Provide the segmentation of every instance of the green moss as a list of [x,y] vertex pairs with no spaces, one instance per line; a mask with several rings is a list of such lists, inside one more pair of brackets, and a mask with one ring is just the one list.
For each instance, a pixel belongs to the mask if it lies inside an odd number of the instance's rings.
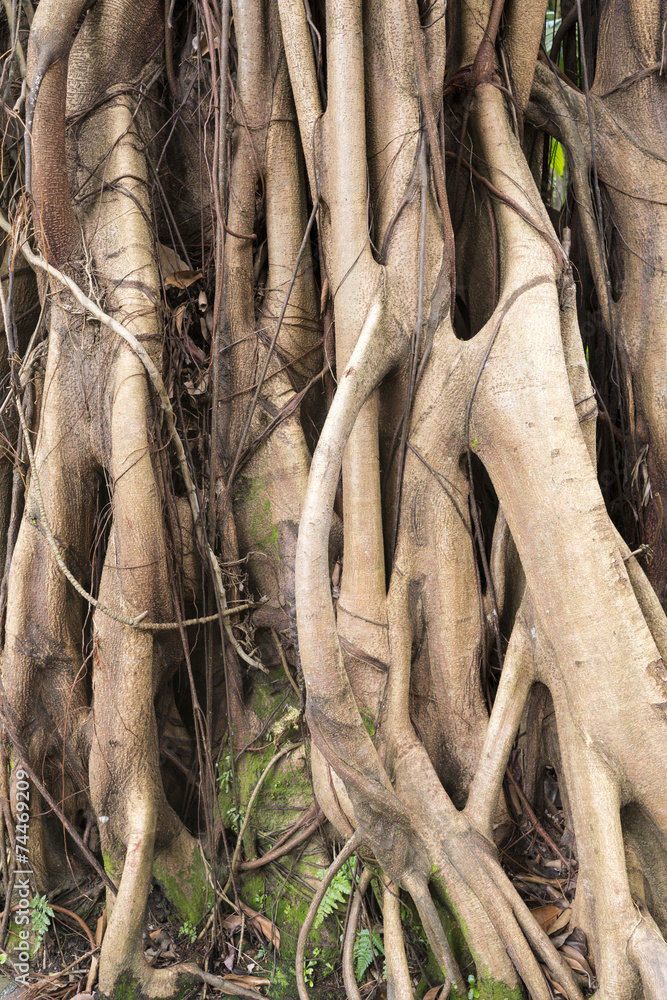
[[106,873],[114,882],[120,874],[121,868],[117,859],[111,854],[103,851],[102,853],[104,869]]
[[468,945],[468,934],[465,922],[457,911],[447,891],[443,879],[437,875],[431,877],[430,885],[433,890],[433,898],[454,955],[460,967],[469,971],[475,967],[475,957]]
[[480,995],[480,1000],[523,1000],[524,996],[522,989],[519,985],[511,988],[504,984],[486,977],[486,979],[479,980],[478,988]]
[[[127,971],[119,977],[111,994],[100,991],[96,994],[100,1000],[147,1000],[147,996],[140,981]],[[179,977],[175,992],[171,995],[170,1000],[184,1000],[187,996],[192,996],[195,990],[199,991],[200,985],[193,983],[192,977],[186,974]]]
[[[243,881],[241,895],[245,902],[274,921],[280,932],[281,944],[275,972],[269,992],[272,1000],[292,1000],[296,995],[295,959],[298,936],[305,919],[310,903],[310,896],[306,897],[296,880],[287,879],[269,865],[268,869],[247,874]],[[327,962],[332,966],[338,958],[338,940],[340,929],[336,920],[332,919],[316,930],[309,937],[306,954],[307,959],[315,957],[317,962],[315,969],[315,988],[308,991],[312,1000],[325,999],[330,1000],[331,990],[320,982],[328,976]],[[288,856],[280,861],[292,869],[293,874],[312,880],[314,875],[323,873],[307,859],[297,860]],[[270,972],[270,963],[266,971]]]
[[99,991],[99,997],[103,1000],[142,1000],[144,993],[137,979],[126,973],[117,980],[113,994],[109,994]]
[[[297,940],[310,904],[310,899],[302,895],[297,883],[267,872],[263,875],[258,873],[244,880],[242,895],[253,908],[260,909],[277,924],[281,937],[281,944],[275,976],[268,992],[273,1000],[293,1000],[297,993],[295,970]],[[337,920],[332,918],[310,934],[306,950],[306,960],[316,960],[314,973],[315,987],[308,990],[312,1000],[330,1000],[332,994],[330,987],[323,984],[330,974],[330,969],[338,959],[340,927]],[[294,863],[293,873],[312,879],[314,872],[313,864],[302,860]],[[289,865],[290,859],[281,859]]]
[[279,530],[273,519],[270,500],[266,493],[266,486],[264,477],[254,477],[250,479],[246,478],[240,479],[235,498],[237,503],[242,505],[247,510],[247,528],[250,538],[255,546],[263,550],[266,554],[275,557],[280,562],[279,544],[280,540]]
[[[271,986],[268,990],[272,1000],[294,1000],[296,995],[295,976],[287,975],[280,969],[276,969]],[[311,1000],[330,1000],[341,992],[334,988],[329,981],[328,983],[317,984],[312,988],[307,988]]]
[[[478,992],[480,1000],[525,1000],[524,994],[520,986],[511,987],[506,984],[488,977],[475,980],[475,988]],[[415,996],[420,1000],[429,988],[429,984],[436,985],[444,983],[445,979],[429,950],[429,961],[426,967],[426,978],[422,979],[415,991]],[[461,994],[454,986],[450,993],[450,1000],[467,1000],[468,990]],[[468,977],[464,974],[464,979]]]
[[373,738],[375,734],[375,716],[367,709],[362,709],[361,712],[362,721],[370,737]]
[[[328,867],[328,858],[322,844],[315,837],[305,850],[298,848],[293,854],[282,857],[278,865],[270,865],[241,876],[239,889],[242,900],[274,922],[280,932],[281,942],[271,987],[267,991],[273,1000],[293,1000],[297,996],[295,969],[297,940],[312,898],[312,887]],[[261,833],[287,829],[312,805],[313,797],[309,767],[304,749],[296,749],[275,763],[267,775],[257,796],[250,816],[243,849],[246,859],[265,852],[276,838],[265,839]],[[270,744],[259,751],[247,751],[237,763],[238,808],[244,812],[258,780],[278,749],[297,734],[293,727],[285,730],[282,736],[280,722],[291,710],[295,697],[279,664],[267,674],[256,678],[249,700],[250,709],[266,727],[262,742]],[[312,1000],[331,1000],[332,990],[328,982],[327,963],[334,964],[338,956],[340,928],[337,920],[331,918],[309,936],[306,958],[317,960],[314,976],[315,987],[308,990]],[[231,780],[219,784],[219,803],[223,815],[227,816],[236,809]],[[261,964],[267,975],[272,975],[273,960],[268,956]],[[226,773],[230,768],[226,762],[220,770]],[[283,705],[286,694],[290,699]]]
[[[293,725],[297,712],[293,704],[283,702],[287,693],[293,702],[294,696],[281,667],[277,665],[254,686],[249,702],[249,708],[263,723],[272,718],[272,725],[265,729],[267,745],[257,752],[251,750],[245,753],[237,763],[236,774],[238,797],[238,814],[231,778],[231,767],[228,754],[222,756],[218,797],[219,807],[228,827],[238,831],[253,792],[261,776],[281,744],[299,734]],[[282,759],[273,766],[262,785],[244,836],[244,856],[249,859],[256,856],[256,833],[262,830],[274,830],[281,826],[289,826],[312,801],[312,790],[307,765],[302,754],[293,755]],[[273,738],[276,743],[268,743]]]
[[213,901],[213,893],[208,880],[208,875],[204,861],[197,849],[192,852],[191,864],[186,868],[175,873],[163,868],[159,856],[153,863],[153,874],[183,922],[188,921],[195,926],[199,926],[210,911]]
[[[142,985],[139,980],[125,972],[117,981],[113,993],[113,1000],[144,1000],[145,994]],[[99,996],[105,1000],[105,994],[100,993]]]
[[288,997],[291,990],[293,995],[295,981],[294,977],[286,975],[280,968],[277,968],[272,980],[271,993],[277,997]]

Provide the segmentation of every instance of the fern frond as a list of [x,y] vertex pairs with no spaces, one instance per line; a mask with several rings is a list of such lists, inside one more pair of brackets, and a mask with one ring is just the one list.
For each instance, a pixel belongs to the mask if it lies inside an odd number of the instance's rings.
[[378,932],[375,930],[371,933],[366,927],[358,932],[355,940],[354,947],[355,973],[357,980],[361,980],[371,964],[375,956],[384,955],[384,947],[382,939]]
[[356,857],[352,856],[334,877],[323,898],[313,925],[314,930],[320,927],[324,920],[333,913],[340,903],[345,902],[351,891],[353,874]]
[[354,945],[355,974],[358,981],[362,978],[371,964],[373,959],[373,947],[371,941],[371,936],[369,930],[364,927],[357,935]]

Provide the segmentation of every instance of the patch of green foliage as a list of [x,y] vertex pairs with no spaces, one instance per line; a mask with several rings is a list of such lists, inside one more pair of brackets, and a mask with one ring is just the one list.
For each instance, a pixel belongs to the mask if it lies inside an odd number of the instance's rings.
[[179,929],[179,936],[184,936],[192,945],[197,941],[197,927],[190,921],[186,920]]
[[356,856],[352,856],[341,868],[334,877],[321,903],[313,926],[315,930],[320,927],[324,920],[332,914],[340,904],[345,902],[351,891]]
[[325,974],[333,972],[333,964],[328,961],[323,961],[321,957],[321,949],[317,947],[312,949],[311,958],[304,960],[304,977],[308,986],[312,989],[314,985],[316,971],[318,964],[323,964],[326,971]]
[[36,953],[41,946],[45,934],[51,924],[51,920],[54,916],[54,911],[49,905],[47,897],[38,894],[30,901],[31,919],[31,923],[35,938],[35,944],[34,949]]
[[379,933],[375,929],[371,932],[368,928],[363,928],[358,932],[355,940],[353,953],[355,965],[355,973],[357,980],[361,980],[376,957],[385,955],[383,942]]

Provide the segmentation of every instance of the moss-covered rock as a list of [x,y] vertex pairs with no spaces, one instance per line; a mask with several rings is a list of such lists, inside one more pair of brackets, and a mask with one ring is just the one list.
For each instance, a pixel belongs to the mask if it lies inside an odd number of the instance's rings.
[[208,868],[197,842],[184,830],[169,849],[157,855],[153,865],[153,874],[183,923],[187,922],[196,927],[201,924],[210,910],[213,903],[213,890],[211,886]]
[[[321,836],[317,834],[307,843],[278,861],[240,876],[240,894],[243,901],[275,923],[281,935],[281,945],[269,992],[273,1000],[291,1000],[296,994],[295,964],[297,940],[315,889],[330,863],[328,850]],[[233,792],[229,756],[221,757],[219,806],[229,825],[238,831],[254,789],[269,763],[283,745],[299,740],[299,728],[294,728],[296,697],[286,681],[282,668],[278,666],[257,681],[248,705],[257,718],[262,737],[257,750],[248,749],[237,765],[238,809]],[[304,746],[300,745],[276,762],[267,775],[255,800],[244,837],[243,858],[252,859],[268,851],[280,834],[290,828],[313,804],[313,795],[309,764]],[[308,960],[315,963],[311,970],[314,988],[309,991],[315,999],[318,995],[318,984],[329,975],[338,956],[340,928],[333,917],[312,933],[309,939]],[[330,997],[331,990],[325,986],[319,995]],[[272,963],[262,962],[264,968],[271,972]]]

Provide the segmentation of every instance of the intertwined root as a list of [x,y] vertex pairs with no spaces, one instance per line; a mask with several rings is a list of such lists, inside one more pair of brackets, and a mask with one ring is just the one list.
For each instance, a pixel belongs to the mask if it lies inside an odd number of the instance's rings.
[[[136,979],[145,995],[172,995],[179,973],[151,971],[144,961],[141,932],[155,853],[176,842],[184,829],[166,801],[160,777],[154,698],[180,658],[173,631],[159,638],[126,623],[138,617],[154,622],[174,621],[175,612],[162,518],[163,483],[148,443],[152,404],[144,362],[127,344],[84,315],[75,297],[59,286],[53,298],[46,377],[32,474],[10,576],[3,678],[8,713],[23,739],[30,762],[39,773],[44,755],[65,765],[73,789],[64,808],[71,821],[83,797],[96,815],[110,817],[100,828],[105,859],[118,885],[118,898],[109,897],[110,920],[100,959],[100,984],[111,996],[122,977]],[[100,3],[87,15],[85,31],[71,41],[82,4],[46,1],[35,15],[30,44],[30,144],[34,206],[44,252],[67,262],[67,274],[94,296],[84,263],[104,287],[105,305],[141,344],[144,355],[154,367],[161,351],[157,306],[160,294],[141,130],[146,112],[124,92],[113,94],[123,75],[150,72],[145,60],[163,29],[160,4]],[[113,513],[93,627],[92,682],[94,697],[90,706],[81,646],[86,604],[61,573],[61,561],[75,578],[85,581],[94,528],[96,497],[90,486],[102,471],[109,485]],[[69,197],[64,125],[68,58],[72,99],[81,114],[77,135],[82,202],[75,212]],[[39,877],[56,872],[36,814],[33,827],[34,864]],[[113,52],[125,47],[123,60],[113,60]],[[100,142],[107,152],[100,169]]]
[[[429,889],[429,879],[465,929],[480,983],[504,983],[509,993],[518,988],[517,972],[536,1000],[548,1000],[551,995],[537,960],[544,963],[554,981],[559,983],[570,1000],[581,1000],[582,994],[570,970],[507,879],[496,858],[494,848],[470,825],[464,812],[458,813],[446,796],[421,745],[413,740],[412,747],[403,746],[395,777],[397,787],[405,786],[405,816],[410,818],[410,829],[398,832],[390,844],[382,831],[377,838],[372,829],[358,829],[334,863],[313,901],[299,939],[297,970],[302,969],[308,933],[330,880],[347,857],[367,843],[382,869],[381,880],[385,881],[385,951],[392,956],[387,968],[389,982],[399,996],[409,996],[410,979],[400,934],[400,922],[391,919],[397,904],[397,885],[402,887],[414,902],[434,955],[448,982],[464,991],[463,976],[449,945]],[[301,1000],[308,998],[302,975],[299,986]],[[365,883],[361,882],[357,891],[362,892]]]
[[[493,74],[493,50],[502,4],[476,0],[461,10],[458,40],[472,150],[495,199],[486,231],[495,275],[483,308],[462,288],[471,315],[493,315],[469,343],[456,341],[450,320],[454,248],[433,111],[443,99],[445,4],[431,6],[432,23],[422,33],[416,3],[390,0],[328,5],[326,112],[303,3],[280,0],[275,4],[234,4],[238,95],[226,245],[228,275],[219,274],[218,312],[227,280],[232,396],[242,396],[256,370],[254,246],[257,184],[265,184],[269,272],[261,325],[271,326],[302,236],[308,206],[298,158],[292,95],[320,231],[324,305],[335,320],[338,387],[313,463],[302,514],[296,581],[299,638],[317,766],[330,819],[351,836],[344,855],[363,842],[383,871],[389,981],[397,1000],[408,1000],[410,985],[400,927],[399,890],[410,894],[448,983],[465,987],[430,894],[435,887],[465,928],[479,981],[497,980],[511,992],[523,981],[536,1000],[550,996],[538,962],[573,1000],[580,989],[500,868],[492,843],[493,821],[504,813],[500,786],[525,701],[535,681],[551,692],[560,740],[559,776],[571,806],[580,867],[576,911],[595,955],[600,1000],[658,997],[667,977],[665,843],[667,835],[665,617],[610,523],[595,478],[595,425],[580,408],[592,395],[578,330],[571,277]],[[178,644],[127,625],[143,613],[162,623],[175,617],[160,505],[168,493],[150,453],[151,399],[142,363],[59,292],[54,304],[36,461],[46,508],[39,506],[34,468],[12,569],[3,678],[7,704],[33,765],[50,756],[66,763],[68,810],[83,802],[110,819],[101,841],[118,886],[101,960],[100,988],[111,996],[124,981],[148,996],[168,996],[193,976],[221,985],[189,968],[149,971],[141,947],[141,924],[156,853],[167,859],[192,846],[165,798],[160,779],[154,697],[180,656]],[[91,270],[108,306],[160,362],[156,276],[143,127],[150,115],[140,100],[164,29],[162,4],[98,0],[73,44],[82,0],[41,0],[34,19],[29,56],[27,176],[42,247],[84,282]],[[294,407],[269,447],[276,464],[267,502],[281,511],[277,557],[266,577],[276,608],[291,605],[293,549],[309,455]],[[319,322],[307,238],[265,396],[268,410],[297,405],[281,363],[288,359],[299,382],[315,376]],[[85,572],[96,510],[88,485],[102,470],[109,480],[114,511],[99,597],[122,616],[95,615],[92,708],[80,648],[85,606],[62,576],[45,523],[75,577]],[[539,4],[522,18],[507,5],[507,40],[519,113],[526,105],[544,18]],[[643,338],[624,331],[649,438],[662,441],[661,368],[645,364]],[[474,493],[473,451],[486,467],[502,506],[489,573]],[[346,560],[336,616],[331,602],[329,552],[331,512],[342,467]],[[491,718],[487,720],[480,671],[489,635],[501,660],[500,614],[511,636]],[[247,432],[263,424],[239,402],[219,406],[216,364],[213,426],[225,412],[235,467]],[[573,159],[600,301],[605,269],[595,255],[587,170]],[[665,246],[655,228],[656,178],[630,242],[652,226],[653,249]],[[34,815],[33,860],[44,876],[49,866],[49,843]],[[343,949],[346,988],[356,997],[351,966],[357,899]],[[660,335],[662,281],[640,321]],[[66,163],[65,109],[76,122],[76,165]],[[643,257],[633,251],[627,266],[639,288],[646,279]],[[380,484],[379,455],[398,470],[396,485]],[[241,539],[249,545],[255,512],[250,505],[240,520]],[[372,254],[368,225],[368,180],[376,198]],[[643,28],[632,3],[622,25]],[[305,928],[297,961],[302,995]],[[379,445],[381,421],[397,447]],[[218,121],[220,157],[226,141],[225,121]],[[619,216],[631,195],[617,190]],[[225,220],[218,219],[218,267]],[[569,139],[589,156],[581,133]]]
[[[550,996],[538,959],[571,998],[581,994],[576,982],[499,867],[487,839],[508,757],[529,688],[536,679],[551,690],[562,747],[562,777],[573,811],[581,868],[581,896],[588,895],[588,932],[596,962],[600,998],[632,995],[641,981],[646,997],[663,962],[664,942],[647,945],[655,925],[638,922],[629,886],[619,809],[635,797],[660,831],[664,830],[664,795],[656,774],[665,774],[664,721],[658,710],[667,690],[662,662],[624,566],[623,555],[603,505],[590,456],[594,440],[588,427],[582,435],[575,405],[590,395],[566,272],[555,275],[549,242],[527,237],[519,212],[499,209],[505,232],[522,250],[511,262],[498,309],[466,354],[442,333],[450,364],[468,362],[468,412],[477,450],[496,486],[526,580],[526,598],[516,614],[508,660],[471,793],[470,811],[455,812],[414,729],[409,713],[411,666],[414,643],[414,576],[401,542],[415,534],[413,494],[420,486],[408,468],[396,556],[388,598],[390,667],[374,743],[362,725],[336,640],[324,552],[327,524],[343,449],[358,412],[401,346],[389,339],[386,304],[371,309],[336,396],[313,461],[299,540],[297,583],[302,661],[307,684],[309,721],[317,747],[344,784],[361,834],[388,878],[412,894],[444,972],[453,983],[459,981],[438,922],[432,915],[426,883],[434,865],[454,912],[461,918],[480,978],[489,976],[515,988],[517,972],[535,998]],[[499,155],[490,136],[501,133],[503,156],[510,155],[515,141],[503,123],[498,94],[481,87],[476,116],[489,158]],[[537,359],[522,347],[531,330],[544,347]],[[523,462],[530,462],[532,491],[522,490]],[[420,433],[419,397],[413,424],[414,441]],[[634,741],[632,721],[641,719],[642,735]],[[657,713],[647,722],[644,716],[652,704]],[[536,505],[544,519],[535,523]],[[657,613],[651,608],[653,632]]]

